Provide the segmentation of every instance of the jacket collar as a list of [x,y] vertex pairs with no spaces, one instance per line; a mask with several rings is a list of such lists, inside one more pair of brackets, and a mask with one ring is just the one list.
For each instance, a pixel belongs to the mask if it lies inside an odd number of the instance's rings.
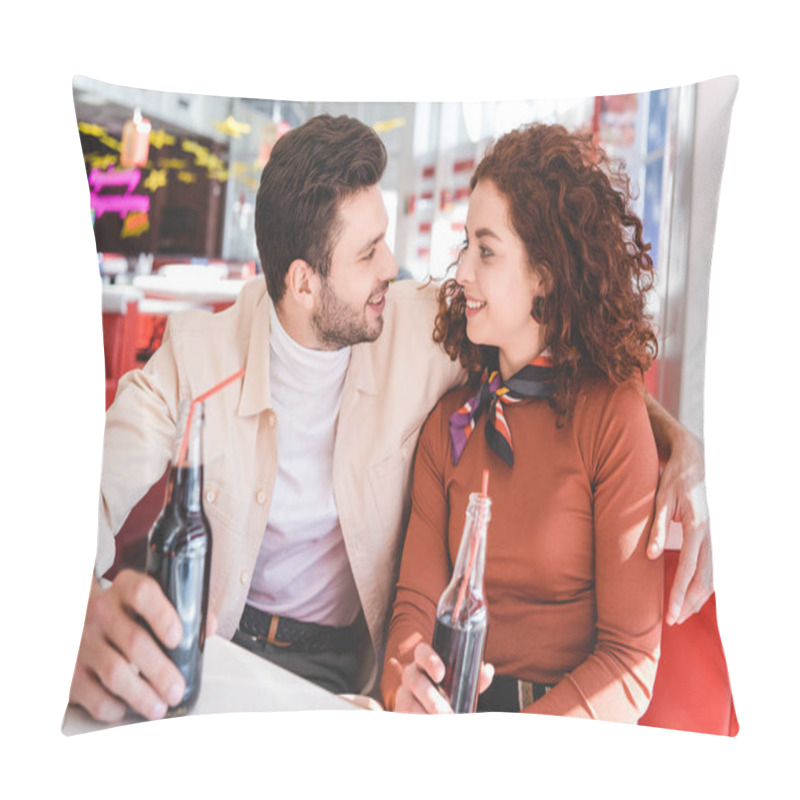
[[373,395],[378,395],[374,361],[375,355],[375,343],[365,342],[352,346],[345,387],[349,386],[354,390]]
[[271,399],[269,380],[270,352],[269,347],[271,299],[264,286],[264,291],[256,305],[253,314],[245,366],[245,373],[238,411],[240,416],[247,416],[259,413],[270,407]]

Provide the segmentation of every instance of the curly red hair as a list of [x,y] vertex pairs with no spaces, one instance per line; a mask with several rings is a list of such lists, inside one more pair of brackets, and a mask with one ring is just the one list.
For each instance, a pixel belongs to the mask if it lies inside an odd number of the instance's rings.
[[[470,185],[473,190],[479,181],[491,181],[508,200],[511,225],[525,246],[531,266],[543,281],[544,297],[536,300],[531,315],[545,327],[546,345],[552,357],[556,378],[556,392],[549,402],[562,416],[572,410],[580,382],[590,374],[602,375],[618,384],[643,375],[657,353],[657,342],[645,306],[646,294],[653,286],[653,263],[649,254],[650,244],[642,241],[642,222],[630,209],[630,183],[621,166],[612,162],[604,151],[593,144],[589,133],[572,133],[562,126],[537,123],[508,133],[490,147],[474,173]],[[473,375],[483,370],[493,349],[473,345],[466,336],[465,299],[461,288],[452,277],[441,285],[434,336],[454,361],[457,357]]]

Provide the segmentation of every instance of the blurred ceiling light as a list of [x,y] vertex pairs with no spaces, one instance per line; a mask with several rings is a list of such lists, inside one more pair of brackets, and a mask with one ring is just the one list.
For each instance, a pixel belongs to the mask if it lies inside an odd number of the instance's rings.
[[387,132],[395,128],[401,127],[405,126],[406,122],[405,118],[394,118],[387,120],[378,122],[373,125],[373,128],[376,132],[381,133]]

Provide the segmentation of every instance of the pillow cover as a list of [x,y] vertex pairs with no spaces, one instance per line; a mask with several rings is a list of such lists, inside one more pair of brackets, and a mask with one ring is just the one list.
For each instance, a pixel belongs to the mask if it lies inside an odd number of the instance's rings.
[[[737,81],[731,78],[631,95],[519,103],[305,103],[160,93],[115,86],[76,76],[74,88],[77,119],[90,190],[90,203],[103,291],[103,329],[106,364],[106,406],[113,402],[121,376],[145,364],[160,346],[169,315],[192,307],[217,312],[231,305],[246,282],[260,272],[253,228],[254,199],[261,170],[279,136],[319,112],[349,113],[378,130],[390,156],[381,191],[390,217],[388,240],[401,267],[401,278],[442,277],[455,257],[463,229],[471,175],[487,144],[506,131],[531,121],[561,122],[571,128],[590,127],[612,157],[623,159],[632,182],[638,189],[635,209],[644,222],[644,238],[652,243],[658,279],[652,311],[659,331],[660,356],[646,378],[649,391],[694,434],[703,439],[703,375],[711,250],[728,127]],[[734,736],[738,729],[716,618],[716,598],[712,597],[699,615],[677,629],[664,628],[661,659],[652,702],[640,724]],[[123,567],[143,568],[147,534],[164,503],[164,476],[150,487],[120,526],[111,560],[98,551],[98,573],[111,581]],[[77,710],[69,710],[66,730],[88,729]],[[224,699],[208,710],[240,710],[248,701]],[[673,553],[680,544],[680,527],[674,526],[669,546]],[[671,584],[675,555],[668,554],[667,590]],[[206,669],[216,678],[216,662]]]

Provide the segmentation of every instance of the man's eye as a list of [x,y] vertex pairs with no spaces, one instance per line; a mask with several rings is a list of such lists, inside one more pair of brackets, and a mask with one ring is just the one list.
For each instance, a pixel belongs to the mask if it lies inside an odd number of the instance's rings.
[[368,261],[372,260],[375,255],[376,251],[376,248],[373,248],[365,255],[364,260]]

